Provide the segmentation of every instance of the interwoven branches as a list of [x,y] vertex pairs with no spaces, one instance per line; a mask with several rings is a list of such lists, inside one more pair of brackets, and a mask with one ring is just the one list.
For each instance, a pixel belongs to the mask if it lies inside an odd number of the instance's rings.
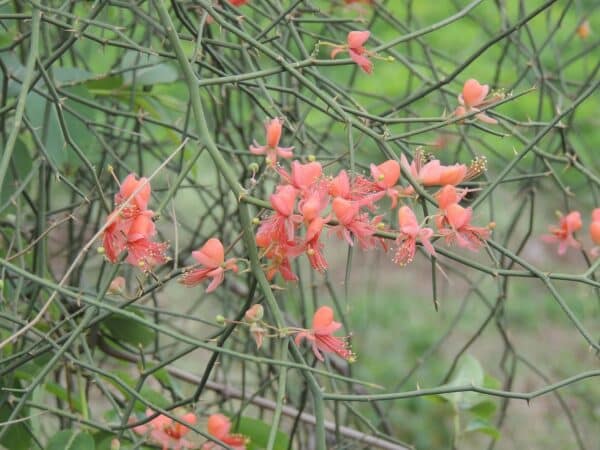
[[[591,448],[598,391],[591,387],[598,375],[598,221],[599,159],[596,155],[600,58],[593,3],[564,0],[505,2],[488,0],[425,2],[386,0],[252,0],[138,1],[102,0],[94,2],[0,2],[1,155],[0,160],[0,444],[7,448],[64,448],[66,441],[85,448],[317,448],[502,448],[513,405],[553,393],[565,424],[564,446]],[[521,341],[519,322],[516,303],[554,309],[566,337],[557,350],[578,354],[577,364],[549,364]],[[393,314],[397,306],[424,316],[427,345],[415,344],[417,350],[377,347],[375,329],[394,342],[411,342],[410,320]],[[425,422],[441,419],[441,430],[405,425],[413,414]],[[562,211],[559,224],[543,239],[553,210]],[[393,374],[379,377],[378,363],[392,359]],[[376,314],[378,300],[383,297],[383,317]],[[524,446],[541,445],[533,436]]]

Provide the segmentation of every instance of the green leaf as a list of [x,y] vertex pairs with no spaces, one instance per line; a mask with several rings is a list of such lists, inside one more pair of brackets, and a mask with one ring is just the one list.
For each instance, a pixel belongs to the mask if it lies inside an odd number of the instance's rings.
[[496,403],[490,400],[484,400],[469,407],[468,411],[478,417],[483,419],[487,419],[491,418],[494,414],[496,410]]
[[[10,450],[29,450],[31,447],[31,436],[27,428],[27,421],[23,422],[18,422],[9,426],[7,431],[0,442],[0,445]],[[0,422],[5,422],[9,417],[13,409],[5,400],[0,406]],[[26,415],[29,413],[25,409],[22,414]]]
[[[269,435],[271,429],[271,425],[257,419],[246,417],[241,417],[238,425],[236,428],[236,432],[244,435],[250,438],[250,443],[247,447],[247,450],[258,450],[266,448],[268,444]],[[275,450],[287,450],[289,442],[288,437],[284,432],[277,431],[274,447]]]
[[75,430],[63,430],[55,434],[48,442],[45,450],[95,450],[95,443],[93,438],[88,433]]
[[485,420],[479,419],[475,419],[468,423],[464,431],[465,432],[476,432],[485,434],[492,437],[493,439],[497,439],[500,437],[500,433],[498,429],[493,426],[492,424]]
[[169,64],[160,62],[159,58],[153,55],[142,54],[132,51],[125,52],[122,62],[122,66],[126,68],[141,67],[132,72],[131,70],[124,72],[124,77],[125,84],[130,85],[134,83],[137,85],[145,85],[150,86],[163,83],[172,83],[178,79],[178,72],[174,67]]
[[16,140],[12,156],[12,164],[14,171],[10,165],[5,177],[1,182],[3,187],[0,200],[0,204],[4,205],[10,198],[10,197],[14,192],[19,182],[25,178],[30,171],[32,166],[32,160],[26,146],[21,139]]
[[84,84],[92,93],[97,94],[110,94],[114,90],[121,88],[123,85],[123,77],[120,75],[115,75],[89,80]]
[[[122,341],[135,346],[141,345],[143,348],[149,345],[154,341],[155,334],[154,330],[147,327],[142,324],[124,316],[113,315],[105,319],[102,323],[104,327],[109,333],[114,338],[118,341]],[[133,309],[132,312],[141,317],[143,317],[142,313]]]
[[[477,359],[470,355],[465,355],[461,360],[455,375],[451,381],[446,386],[450,387],[467,386],[471,385],[476,386],[482,386],[484,379],[484,371]],[[456,392],[454,393],[440,394],[452,403],[458,406],[462,409],[467,409],[473,405],[477,398],[478,394],[469,392]]]
[[77,395],[72,393],[70,396],[65,388],[58,384],[53,382],[46,382],[44,386],[46,391],[52,394],[56,397],[70,405],[70,407],[75,409],[82,414],[83,411],[83,407],[80,400]]

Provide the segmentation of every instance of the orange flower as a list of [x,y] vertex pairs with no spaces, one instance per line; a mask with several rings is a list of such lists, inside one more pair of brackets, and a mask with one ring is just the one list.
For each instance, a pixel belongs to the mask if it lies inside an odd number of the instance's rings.
[[255,140],[253,145],[250,146],[250,152],[256,155],[266,155],[266,161],[269,166],[274,167],[277,163],[278,156],[287,159],[294,157],[292,151],[294,147],[280,147],[279,144],[282,132],[282,122],[279,118],[275,118],[266,123],[266,145],[260,146]]
[[569,247],[580,248],[581,244],[574,238],[573,233],[581,229],[582,223],[581,214],[577,211],[572,211],[565,216],[561,216],[560,218],[558,227],[554,226],[549,227],[550,234],[542,236],[542,241],[549,243],[559,243],[557,251],[560,256],[564,255]]
[[[207,430],[209,434],[226,444],[234,450],[246,450],[246,446],[249,442],[249,438],[240,434],[231,434],[230,432],[232,424],[229,418],[222,414],[213,414],[209,416],[207,424]],[[202,447],[203,450],[211,450],[216,447],[218,447],[218,445],[212,442],[207,442]]]
[[321,306],[315,313],[313,317],[312,326],[311,330],[300,330],[296,336],[295,341],[298,346],[303,339],[309,340],[312,345],[312,350],[316,358],[321,361],[325,361],[321,352],[328,353],[333,353],[351,362],[355,361],[355,356],[351,350],[348,342],[347,337],[339,337],[333,336],[334,332],[341,328],[341,323],[334,321],[334,313],[331,307],[325,306]]
[[207,294],[213,291],[223,282],[225,272],[229,270],[237,273],[238,269],[236,262],[236,258],[231,258],[225,261],[224,248],[220,240],[215,238],[211,238],[197,251],[192,252],[192,256],[202,267],[186,271],[180,281],[183,285],[194,286],[209,278],[213,279],[206,290]]
[[339,45],[334,48],[331,53],[331,58],[334,59],[340,52],[348,51],[350,57],[366,74],[371,74],[373,68],[372,63],[368,58],[371,54],[364,48],[363,44],[370,38],[370,31],[350,31],[347,36],[347,45]]

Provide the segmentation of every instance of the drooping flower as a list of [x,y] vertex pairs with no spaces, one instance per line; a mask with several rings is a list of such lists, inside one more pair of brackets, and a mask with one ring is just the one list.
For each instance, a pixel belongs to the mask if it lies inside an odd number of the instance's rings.
[[250,152],[256,155],[265,155],[267,164],[272,167],[276,166],[278,157],[289,159],[293,157],[293,147],[280,147],[279,144],[281,138],[283,122],[279,118],[275,118],[266,123],[266,143],[264,146],[260,146],[256,141],[250,147]]
[[320,216],[328,204],[329,197],[325,185],[321,187],[313,190],[300,202],[299,207],[306,230],[303,244],[302,245],[311,265],[314,269],[322,272],[327,269],[328,265],[322,252],[324,246],[320,241],[320,237],[325,225],[330,220],[330,214],[325,217]]
[[459,117],[472,112],[478,112],[475,117],[483,122],[491,124],[496,124],[497,120],[490,117],[484,112],[480,112],[480,108],[484,107],[502,98],[500,95],[494,96],[490,99],[486,100],[489,92],[489,86],[480,84],[476,79],[469,79],[464,84],[462,92],[458,96],[459,105],[455,110],[454,114]]
[[168,246],[167,242],[155,242],[151,240],[156,234],[155,224],[148,214],[139,214],[133,221],[127,235],[127,242],[126,246],[128,253],[126,261],[132,265],[138,266],[145,271],[152,269],[156,265],[163,264],[168,261],[166,254]]
[[433,229],[420,226],[414,213],[408,206],[403,206],[398,209],[399,236],[396,241],[397,246],[397,250],[393,258],[394,262],[403,266],[413,261],[416,251],[416,245],[418,239],[421,243],[429,255],[435,255],[435,250],[429,239],[433,236]]
[[229,270],[237,273],[238,267],[236,263],[237,259],[233,258],[225,259],[224,248],[220,240],[216,238],[211,238],[198,250],[192,252],[192,257],[203,267],[187,270],[179,281],[186,286],[195,286],[210,277],[211,281],[205,293],[209,293],[213,291],[223,282],[225,272]]
[[127,236],[134,218],[124,218],[118,211],[114,211],[107,217],[107,225],[104,231],[103,238],[103,247],[106,258],[112,263],[116,263],[118,260],[122,252],[125,251],[127,244]]
[[373,68],[372,63],[369,59],[370,54],[363,46],[365,42],[370,38],[370,31],[350,31],[347,36],[347,44],[334,47],[331,53],[331,58],[334,59],[340,52],[348,51],[350,57],[366,74],[371,74]]
[[437,222],[439,232],[445,239],[449,245],[455,244],[461,247],[474,251],[478,250],[490,236],[490,227],[478,227],[471,225],[472,213],[472,208],[465,208],[456,203],[447,206],[440,216]]
[[295,338],[296,345],[299,345],[304,338],[311,343],[313,353],[318,360],[325,361],[322,352],[327,353],[333,353],[350,362],[355,361],[355,355],[350,349],[347,337],[341,337],[333,336],[334,332],[341,328],[341,323],[334,321],[334,313],[331,307],[325,306],[318,308],[313,317],[311,329],[299,331]]
[[[164,415],[161,414],[156,417],[147,423],[133,428],[134,432],[141,435],[148,435],[151,441],[163,447],[162,450],[166,450],[170,449],[177,450],[188,448],[194,448],[195,445],[183,438],[190,432],[190,428]],[[197,416],[192,412],[183,414],[179,417],[181,421],[193,426],[197,423]],[[147,408],[145,416],[149,417],[155,414],[153,410]]]
[[[207,430],[210,435],[218,439],[230,447],[235,450],[246,450],[246,445],[249,445],[250,439],[243,435],[230,433],[232,425],[230,419],[226,416],[222,414],[213,414],[209,416],[207,424]],[[217,444],[212,442],[207,442],[202,447],[203,450],[210,450],[221,447]]]
[[550,234],[542,235],[542,241],[553,244],[558,243],[558,254],[562,256],[565,254],[569,247],[580,248],[581,244],[574,238],[573,233],[581,229],[582,223],[581,214],[577,211],[573,211],[560,218],[558,227],[554,226],[549,227]]
[[126,262],[141,268],[145,271],[150,270],[153,266],[164,263],[168,260],[166,256],[167,243],[155,242],[151,239],[157,234],[153,220],[154,212],[147,208],[151,194],[151,188],[148,179],[143,177],[138,180],[134,174],[129,174],[123,181],[118,192],[115,196],[115,209],[108,216],[103,235],[103,249],[107,259],[112,263],[116,263],[123,252],[128,251]]

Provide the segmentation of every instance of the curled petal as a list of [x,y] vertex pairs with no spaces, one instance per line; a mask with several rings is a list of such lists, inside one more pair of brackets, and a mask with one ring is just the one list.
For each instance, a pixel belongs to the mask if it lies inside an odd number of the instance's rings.
[[350,49],[349,54],[351,58],[365,73],[370,74],[372,73],[373,67],[372,62],[365,56],[354,51],[354,50]]
[[370,37],[370,31],[352,31],[348,33],[347,40],[348,47],[351,49],[356,49],[361,48],[364,44]]

